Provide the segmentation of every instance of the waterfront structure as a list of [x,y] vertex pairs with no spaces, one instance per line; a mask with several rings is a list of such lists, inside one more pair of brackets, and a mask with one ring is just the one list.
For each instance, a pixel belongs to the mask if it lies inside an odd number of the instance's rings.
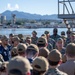
[[12,24],[14,25],[16,22],[16,15],[14,14],[12,14]]
[[1,24],[6,24],[6,16],[3,16],[2,14],[1,19]]

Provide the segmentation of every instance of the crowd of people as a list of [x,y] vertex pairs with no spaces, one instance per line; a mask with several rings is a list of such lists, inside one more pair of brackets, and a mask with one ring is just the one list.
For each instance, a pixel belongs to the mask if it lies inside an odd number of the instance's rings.
[[75,32],[71,31],[72,30],[67,30],[66,34],[63,30],[61,33],[61,35],[58,35],[58,30],[59,29],[55,28],[53,30],[53,35],[50,35],[50,32],[46,30],[40,37],[37,36],[37,32],[35,30],[32,32],[32,36],[27,36],[25,39],[24,36],[22,34],[18,34],[17,36],[11,33],[10,35],[9,33],[9,38],[8,38],[4,35],[3,34],[0,38],[0,75],[75,75]]

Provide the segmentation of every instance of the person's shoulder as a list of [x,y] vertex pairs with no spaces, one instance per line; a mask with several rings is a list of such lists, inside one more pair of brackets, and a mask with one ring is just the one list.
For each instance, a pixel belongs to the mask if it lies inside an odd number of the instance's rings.
[[68,75],[68,74],[64,72],[59,70],[58,68],[57,71],[57,75]]
[[54,42],[55,42],[55,40],[51,38],[49,39]]
[[66,63],[67,62],[63,63],[59,66],[58,67],[59,70],[63,70],[66,64]]
[[57,35],[60,39],[61,36],[57,34]]
[[59,70],[60,75],[69,75],[67,73],[60,71]]
[[67,75],[67,74],[63,72],[58,69],[54,70],[49,69],[46,73],[45,75]]
[[2,44],[1,46],[0,44],[0,49],[3,48]]

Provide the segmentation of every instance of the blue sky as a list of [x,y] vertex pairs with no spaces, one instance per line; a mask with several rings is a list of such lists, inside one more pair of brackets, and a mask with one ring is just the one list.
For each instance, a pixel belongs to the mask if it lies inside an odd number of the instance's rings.
[[58,0],[0,0],[0,13],[1,13],[6,10],[12,10],[10,11],[16,10],[30,13],[35,14],[39,14],[44,15],[49,14],[47,15],[56,14],[58,13],[58,5],[57,4]]

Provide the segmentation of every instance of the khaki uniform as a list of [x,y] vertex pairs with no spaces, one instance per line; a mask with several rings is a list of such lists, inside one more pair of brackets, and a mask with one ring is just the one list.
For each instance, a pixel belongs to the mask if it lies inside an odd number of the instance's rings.
[[52,69],[49,69],[46,73],[45,75],[67,75],[67,74],[61,71],[60,71],[56,68]]
[[69,75],[75,75],[75,60],[70,60],[66,61],[67,62],[62,64],[57,68],[60,70],[68,74]]

